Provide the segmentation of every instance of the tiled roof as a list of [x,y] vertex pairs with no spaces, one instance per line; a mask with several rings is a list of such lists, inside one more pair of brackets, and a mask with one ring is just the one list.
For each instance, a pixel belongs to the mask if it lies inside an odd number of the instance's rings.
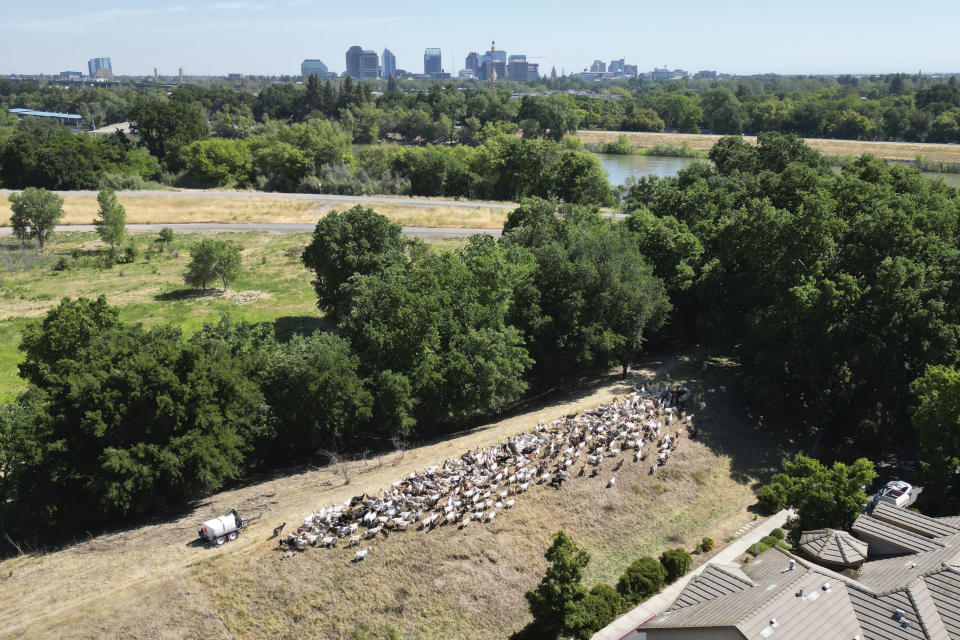
[[677,609],[741,591],[755,585],[738,567],[734,571],[711,562],[702,573],[691,580],[676,601],[672,604],[671,609]]
[[871,513],[872,517],[904,529],[929,538],[937,538],[960,534],[960,527],[907,509],[899,508],[883,502],[876,505]]
[[960,571],[949,567],[924,577],[924,581],[942,620],[948,632],[952,638],[960,638]]
[[800,548],[809,556],[822,562],[839,565],[851,566],[863,562],[867,556],[868,545],[845,532],[831,529],[823,529],[803,532],[799,544]]
[[943,546],[927,537],[908,531],[879,519],[863,514],[857,518],[851,528],[854,533],[866,537],[879,539],[906,552],[918,553],[924,551],[930,551]]

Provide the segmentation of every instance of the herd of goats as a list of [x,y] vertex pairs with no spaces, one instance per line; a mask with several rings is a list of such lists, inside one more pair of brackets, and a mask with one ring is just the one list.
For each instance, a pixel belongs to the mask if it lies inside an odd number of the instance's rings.
[[[609,404],[559,419],[547,426],[540,424],[531,432],[517,435],[502,443],[469,452],[457,459],[451,459],[394,483],[379,496],[359,495],[338,506],[326,507],[307,516],[295,533],[287,533],[278,543],[291,554],[308,546],[334,547],[343,540],[349,548],[380,536],[413,528],[428,531],[440,526],[466,527],[470,522],[492,522],[501,510],[513,508],[517,498],[535,484],[546,484],[559,488],[572,476],[600,476],[602,462],[609,458],[620,458],[611,469],[614,473],[620,470],[631,451],[634,464],[652,457],[651,474],[666,463],[679,444],[683,431],[696,435],[692,415],[684,413],[692,393],[684,387],[643,386]],[[372,548],[368,546],[356,552],[354,562],[363,561]],[[607,488],[615,486],[616,475],[609,476]],[[279,536],[282,527],[273,532]]]

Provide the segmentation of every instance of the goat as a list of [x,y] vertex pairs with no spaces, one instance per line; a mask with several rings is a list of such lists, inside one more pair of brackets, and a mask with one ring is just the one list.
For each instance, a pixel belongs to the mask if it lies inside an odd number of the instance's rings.
[[277,538],[275,537],[279,536],[286,524],[286,522],[283,522],[282,524],[277,527],[274,528],[272,538]]
[[360,562],[364,560],[369,552],[373,548],[369,546],[355,553],[354,562]]

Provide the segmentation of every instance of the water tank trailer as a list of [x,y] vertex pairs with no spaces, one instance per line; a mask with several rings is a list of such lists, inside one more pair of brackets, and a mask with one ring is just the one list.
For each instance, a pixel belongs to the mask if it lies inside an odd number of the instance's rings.
[[259,518],[259,515],[251,518],[245,519],[240,516],[236,509],[232,509],[230,513],[204,522],[198,533],[199,537],[204,543],[220,545],[224,544],[227,540],[232,541],[236,539],[241,531],[253,521]]

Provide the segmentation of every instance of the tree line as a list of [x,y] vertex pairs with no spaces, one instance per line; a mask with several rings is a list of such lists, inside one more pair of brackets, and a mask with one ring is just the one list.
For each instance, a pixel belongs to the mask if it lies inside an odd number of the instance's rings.
[[915,443],[927,469],[938,509],[949,511],[960,504],[957,481],[960,434],[956,417],[949,417],[960,351],[960,194],[943,182],[925,179],[918,171],[865,155],[833,173],[824,158],[793,136],[766,133],[755,148],[736,137],[724,138],[709,153],[712,164],[696,163],[673,178],[640,180],[626,193],[627,226],[641,238],[641,250],[664,281],[675,309],[671,329],[687,339],[740,354],[744,366],[743,393],[749,405],[765,422],[774,420],[818,437],[819,445],[844,457],[864,453],[876,459],[892,450],[910,453]]
[[182,504],[250,473],[318,458],[323,451],[342,454],[390,446],[391,439],[414,433],[446,433],[524,397],[529,391],[629,363],[670,312],[665,288],[644,260],[635,237],[624,224],[604,218],[595,209],[532,199],[512,213],[502,240],[479,234],[458,250],[435,250],[402,235],[400,227],[369,209],[358,207],[323,217],[301,259],[313,276],[319,307],[327,316],[330,330],[278,341],[271,324],[253,325],[224,318],[187,337],[175,326],[146,327],[124,323],[105,299],[66,299],[23,332],[19,371],[29,387],[17,400],[0,408],[0,501],[5,527],[19,531],[30,524],[94,525]]

